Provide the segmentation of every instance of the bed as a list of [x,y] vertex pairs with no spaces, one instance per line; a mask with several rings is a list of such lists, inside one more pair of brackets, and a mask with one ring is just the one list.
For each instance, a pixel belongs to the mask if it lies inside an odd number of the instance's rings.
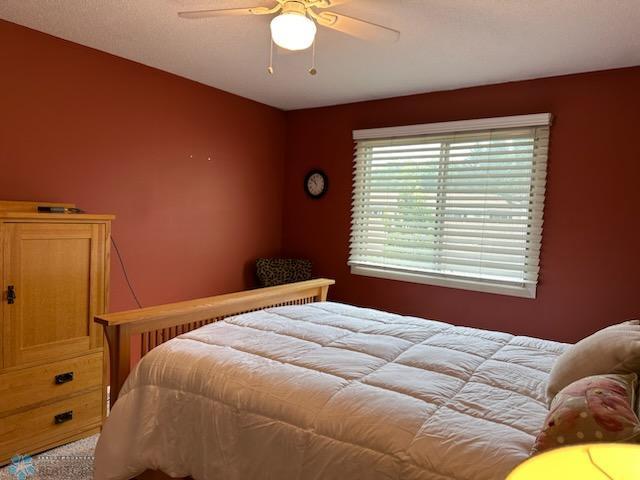
[[[316,280],[128,313],[106,315],[96,320],[105,325],[111,349],[112,399],[119,393],[96,449],[95,480],[124,480],[141,475],[149,479],[152,471],[176,478],[243,480],[273,479],[327,480],[331,479],[500,480],[526,458],[546,415],[545,386],[551,366],[567,345],[549,341],[463,327],[326,301],[330,280]],[[143,358],[129,375],[130,338],[139,340]]]

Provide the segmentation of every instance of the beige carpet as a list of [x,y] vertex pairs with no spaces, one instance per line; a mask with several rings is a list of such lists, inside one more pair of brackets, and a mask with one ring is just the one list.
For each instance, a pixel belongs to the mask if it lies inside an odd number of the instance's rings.
[[[29,457],[15,465],[13,470],[10,465],[0,469],[0,480],[92,480],[93,456],[98,434],[85,439],[47,451],[33,457],[29,463]],[[15,473],[11,471],[18,469]]]

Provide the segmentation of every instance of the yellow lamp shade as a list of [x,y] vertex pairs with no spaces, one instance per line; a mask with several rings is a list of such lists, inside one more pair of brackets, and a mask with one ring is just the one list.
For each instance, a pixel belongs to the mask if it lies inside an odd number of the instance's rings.
[[552,450],[533,457],[520,465],[508,476],[507,480],[640,480],[640,445],[624,444],[602,444],[588,444],[571,446]]

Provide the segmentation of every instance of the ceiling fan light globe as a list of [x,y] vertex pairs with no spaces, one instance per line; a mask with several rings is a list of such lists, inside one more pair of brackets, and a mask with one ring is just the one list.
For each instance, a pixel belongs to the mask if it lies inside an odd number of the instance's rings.
[[302,14],[294,12],[280,14],[273,19],[270,25],[272,37],[275,44],[282,48],[295,51],[307,49],[312,46],[317,32],[317,28],[314,21]]

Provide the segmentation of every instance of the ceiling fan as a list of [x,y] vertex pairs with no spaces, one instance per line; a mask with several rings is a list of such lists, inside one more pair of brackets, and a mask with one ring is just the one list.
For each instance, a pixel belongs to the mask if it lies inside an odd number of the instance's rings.
[[[338,3],[343,3],[344,0],[276,0],[276,4],[272,7],[261,6],[242,8],[213,9],[177,12],[179,17],[189,19],[198,19],[223,16],[268,15],[278,14],[271,20],[270,26],[272,41],[281,48],[294,51],[305,50],[315,45],[315,39],[318,25],[342,32],[358,38],[371,41],[394,42],[399,39],[400,32],[388,27],[338,13],[322,10],[333,7]],[[308,71],[315,76],[315,66]],[[272,64],[267,71],[273,73]]]

